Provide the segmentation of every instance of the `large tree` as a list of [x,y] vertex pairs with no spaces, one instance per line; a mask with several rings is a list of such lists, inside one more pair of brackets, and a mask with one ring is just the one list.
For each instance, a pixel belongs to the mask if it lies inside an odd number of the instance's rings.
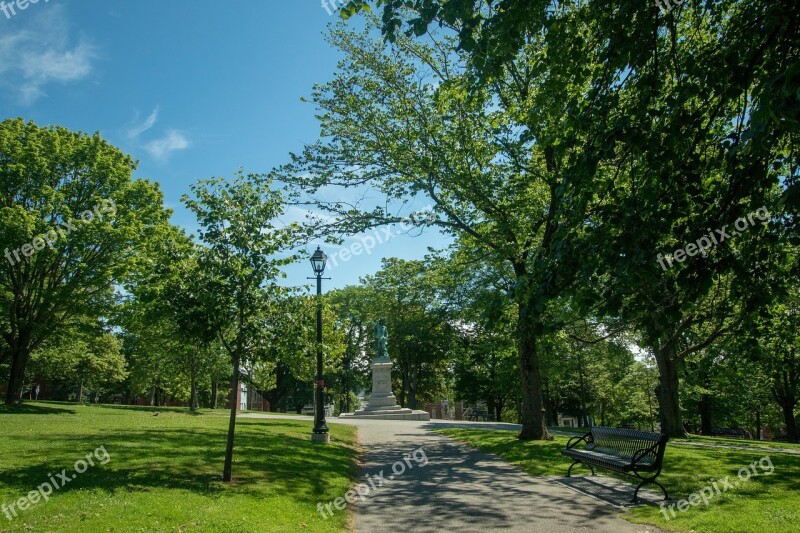
[[41,127],[21,119],[9,119],[0,123],[0,250],[5,256],[0,262],[0,331],[11,363],[6,403],[17,403],[30,355],[52,335],[69,327],[81,317],[102,316],[111,306],[114,285],[123,281],[134,265],[137,245],[150,237],[159,225],[167,224],[169,212],[163,208],[163,197],[157,186],[146,181],[131,179],[137,163],[95,134],[91,136],[58,127]]
[[126,288],[132,296],[129,306],[135,320],[129,324],[135,328],[152,327],[164,337],[164,343],[177,345],[165,354],[167,358],[172,359],[180,374],[188,379],[190,392],[190,409],[195,410],[198,406],[198,380],[201,375],[216,365],[218,351],[213,346],[216,334],[204,297],[206,279],[202,276],[198,262],[203,250],[179,229],[172,227],[147,243],[147,256],[151,259],[145,268],[141,268]]
[[[524,0],[376,0],[374,4],[384,7],[383,30],[390,40],[400,40],[404,34],[423,36],[431,23],[454,29],[477,81],[471,88],[478,93],[502,78],[524,49],[547,55],[546,70],[557,71],[560,59],[579,49],[585,58],[574,57],[573,70],[593,67],[584,97],[576,106],[564,105],[575,138],[590,140],[591,146],[562,170],[579,184],[575,202],[600,203],[600,208],[575,209],[575,214],[591,213],[588,226],[594,246],[585,263],[603,259],[607,284],[598,292],[610,311],[619,310],[642,331],[657,360],[660,375],[659,394],[663,430],[672,435],[684,434],[678,392],[678,367],[683,359],[728,333],[752,302],[742,304],[748,259],[758,254],[723,246],[710,262],[697,259],[663,273],[652,258],[696,240],[704,230],[714,231],[765,205],[774,213],[781,211],[769,197],[771,188],[780,181],[785,190],[783,207],[796,212],[800,203],[797,171],[800,97],[796,90],[799,72],[800,6],[789,0],[734,1],[718,0],[681,6],[664,15],[654,3],[638,2]],[[353,0],[343,12],[346,17],[372,2]],[[527,116],[526,126],[539,122],[539,108]],[[557,42],[564,54],[552,53]]]
[[590,67],[572,70],[573,61],[583,53],[577,48],[563,50],[554,45],[545,55],[532,50],[519,55],[492,87],[470,94],[465,67],[446,36],[429,44],[401,38],[391,47],[366,36],[335,28],[330,40],[347,54],[334,81],[315,88],[314,95],[326,140],[307,147],[292,163],[274,172],[280,180],[298,184],[313,194],[329,186],[357,187],[370,186],[383,194],[385,201],[355,205],[341,201],[317,202],[318,206],[334,215],[335,222],[321,222],[321,230],[360,231],[367,227],[401,222],[395,211],[398,204],[422,195],[432,202],[436,218],[430,221],[448,233],[469,239],[473,250],[508,264],[514,277],[513,298],[516,305],[516,336],[522,392],[522,439],[549,439],[545,424],[537,341],[543,333],[560,325],[548,306],[574,283],[576,266],[568,241],[578,247],[579,237],[572,229],[584,217],[570,213],[575,205],[566,197],[575,178],[562,170],[569,160],[584,157],[564,108],[578,105]]
[[789,184],[796,173],[797,116],[786,105],[786,86],[776,91],[776,81],[790,82],[796,67],[798,9],[778,2],[728,3],[717,5],[719,11],[701,6],[675,12],[664,19],[654,14],[629,27],[631,37],[640,39],[639,49],[608,32],[617,24],[596,15],[598,37],[606,35],[625,53],[607,46],[602,50],[609,77],[595,81],[594,97],[599,103],[589,125],[601,142],[594,187],[585,194],[590,202],[603,190],[603,201],[591,214],[588,230],[593,236],[589,257],[597,259],[601,300],[608,312],[619,314],[636,326],[660,368],[658,392],[663,431],[676,437],[685,434],[679,396],[679,370],[686,358],[728,335],[751,309],[764,303],[765,286],[775,265],[767,251],[781,238],[774,229],[784,208],[779,198],[780,188]]

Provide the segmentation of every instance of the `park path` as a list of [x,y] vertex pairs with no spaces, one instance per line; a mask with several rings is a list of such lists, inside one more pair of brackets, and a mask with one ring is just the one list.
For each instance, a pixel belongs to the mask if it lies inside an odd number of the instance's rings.
[[[620,507],[626,507],[632,485],[605,476],[561,478],[530,476],[496,455],[483,453],[433,431],[437,428],[453,426],[493,429],[519,429],[516,424],[459,422],[433,420],[429,422],[344,419],[333,418],[327,422],[357,425],[359,442],[363,449],[360,479],[363,483],[368,475],[373,483],[363,500],[357,500],[354,506],[356,533],[369,533],[387,531],[405,531],[409,533],[472,532],[485,533],[499,531],[515,533],[543,532],[556,533],[595,531],[621,533],[657,533],[662,531],[652,526],[632,524],[622,519]],[[240,415],[246,418],[268,418],[310,420],[308,416],[276,415],[249,413]],[[660,494],[642,488],[640,498],[654,502],[660,499]],[[598,498],[587,496],[585,492],[596,494]]]
[[654,527],[631,524],[620,518],[618,509],[565,487],[552,478],[530,476],[496,456],[476,451],[459,442],[433,432],[436,423],[404,421],[359,420],[346,422],[358,425],[359,441],[365,452],[362,458],[362,480],[365,473],[374,479],[383,471],[384,485],[376,488],[355,504],[355,533],[367,533],[385,531],[406,531],[416,533],[455,531],[484,533],[495,531],[519,532],[544,531],[549,532],[610,531],[622,533],[657,531]]

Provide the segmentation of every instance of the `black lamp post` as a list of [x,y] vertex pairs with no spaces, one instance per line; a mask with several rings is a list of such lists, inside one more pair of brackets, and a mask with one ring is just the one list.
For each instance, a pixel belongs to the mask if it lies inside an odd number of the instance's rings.
[[312,436],[312,441],[325,442],[329,442],[328,428],[326,423],[324,405],[324,399],[323,395],[324,391],[322,349],[322,303],[321,299],[322,289],[321,279],[331,279],[322,277],[326,265],[327,255],[318,247],[310,259],[317,282],[317,308],[316,312],[317,342],[316,354],[317,358],[316,389],[316,398],[315,421]]

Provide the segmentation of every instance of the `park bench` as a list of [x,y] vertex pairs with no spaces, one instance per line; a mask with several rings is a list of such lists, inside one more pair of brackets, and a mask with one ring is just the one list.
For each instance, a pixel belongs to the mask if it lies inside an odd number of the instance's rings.
[[[669,497],[666,489],[656,479],[661,471],[664,453],[668,437],[665,435],[635,430],[600,427],[593,427],[589,433],[571,438],[561,453],[573,459],[566,476],[570,477],[572,468],[577,464],[584,464],[590,468],[595,476],[594,466],[626,475],[634,476],[640,480],[634,492],[632,502],[638,502],[638,490],[647,483],[654,483],[662,489],[666,501]],[[575,447],[582,441],[586,446],[579,448]]]

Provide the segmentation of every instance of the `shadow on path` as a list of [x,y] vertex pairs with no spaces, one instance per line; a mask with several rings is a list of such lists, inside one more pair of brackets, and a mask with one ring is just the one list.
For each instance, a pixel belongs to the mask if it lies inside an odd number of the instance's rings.
[[[375,423],[359,424],[359,438],[364,449],[362,474],[377,475],[382,471],[387,483],[368,494],[365,501],[356,503],[356,532],[402,530],[417,532],[461,531],[509,531],[513,532],[548,531],[585,531],[590,530],[626,532],[659,531],[653,527],[631,524],[619,518],[619,509],[574,491],[551,478],[534,478],[495,456],[476,451],[459,442],[426,430],[432,425],[442,428],[441,424],[425,424]],[[428,463],[409,458],[410,466],[402,459],[421,447],[424,451]]]

